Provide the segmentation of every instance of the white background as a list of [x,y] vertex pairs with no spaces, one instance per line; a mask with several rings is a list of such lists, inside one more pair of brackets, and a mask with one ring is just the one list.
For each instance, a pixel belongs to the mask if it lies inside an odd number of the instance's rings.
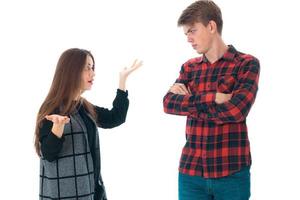
[[[17,1],[0,1],[0,80],[1,90],[0,107],[1,113],[0,117],[1,129],[0,149],[1,161],[0,165],[1,199],[38,199],[39,175],[39,160],[33,149],[33,134],[37,112],[49,89],[58,57],[66,49],[76,47],[88,49],[93,53],[96,61],[96,79],[93,89],[83,95],[93,103],[110,108],[118,85],[118,73],[124,66],[128,66],[136,58],[144,60],[144,66],[132,75],[128,81],[130,106],[126,123],[119,127],[109,130],[100,130],[102,162],[102,173],[110,200],[148,200],[152,199],[171,200],[177,199],[177,171],[181,150],[184,144],[185,117],[163,114],[162,99],[169,87],[177,77],[181,64],[190,58],[198,56],[187,42],[182,30],[175,25],[182,10],[194,1],[188,0],[153,0],[77,1],[73,0]],[[252,172],[252,200],[279,199],[298,199],[299,193],[299,110],[299,57],[299,7],[296,0],[276,1],[249,0],[229,1],[215,1],[222,9],[224,22],[223,37],[227,44],[233,44],[238,50],[252,54],[259,58],[261,65],[260,88],[256,101],[248,117],[249,134],[253,159]]]

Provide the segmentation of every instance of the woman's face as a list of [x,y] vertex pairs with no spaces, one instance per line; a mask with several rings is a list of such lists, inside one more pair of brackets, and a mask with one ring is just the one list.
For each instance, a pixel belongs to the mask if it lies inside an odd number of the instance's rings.
[[82,75],[82,86],[81,91],[83,92],[87,90],[90,90],[92,86],[95,74],[94,70],[94,66],[93,59],[88,54],[86,61],[86,63],[83,70]]

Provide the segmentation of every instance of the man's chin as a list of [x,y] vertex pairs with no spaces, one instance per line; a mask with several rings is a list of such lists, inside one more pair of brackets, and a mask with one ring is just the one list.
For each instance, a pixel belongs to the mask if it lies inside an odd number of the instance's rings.
[[196,49],[196,52],[199,54],[203,54],[203,52],[199,50]]

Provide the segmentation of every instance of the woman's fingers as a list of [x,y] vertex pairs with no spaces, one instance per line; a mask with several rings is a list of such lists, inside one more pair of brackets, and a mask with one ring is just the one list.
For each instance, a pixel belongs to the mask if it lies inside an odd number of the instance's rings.
[[53,116],[51,115],[46,115],[45,118],[50,121],[54,120],[53,119]]
[[137,61],[137,59],[135,59],[131,67],[135,66],[135,65]]
[[137,69],[141,66],[142,66],[142,61],[137,62],[139,61],[136,59],[132,65],[130,69],[130,73],[131,72]]
[[135,68],[136,69],[142,66],[143,62],[144,61],[140,61],[136,63],[137,59],[135,62],[135,66],[134,64]]
[[58,114],[55,114],[51,115],[47,115],[44,117],[48,120],[54,122],[52,123],[63,124],[69,123],[70,119],[70,118],[66,116],[56,115]]
[[65,124],[70,122],[70,118],[68,117],[66,117],[65,122]]
[[130,74],[141,66],[142,66],[142,61],[138,61],[137,58],[133,63],[131,67],[129,68],[125,67],[120,73],[120,76],[123,78],[127,78]]

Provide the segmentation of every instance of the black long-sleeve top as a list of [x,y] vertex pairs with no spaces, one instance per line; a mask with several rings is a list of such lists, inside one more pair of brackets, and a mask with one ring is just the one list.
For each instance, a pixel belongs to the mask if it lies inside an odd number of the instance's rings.
[[[125,122],[129,103],[128,97],[128,93],[118,89],[116,96],[113,102],[113,108],[109,110],[109,109],[101,107],[95,106],[95,110],[97,115],[96,123],[98,127],[105,128],[112,128],[120,125]],[[59,138],[51,131],[53,123],[47,120],[44,120],[43,124],[40,130],[40,134],[41,150],[43,156],[46,160],[51,161],[55,160],[62,148],[64,140],[64,136]],[[90,149],[95,149],[94,145],[96,134],[94,123],[91,120],[87,115],[87,111],[85,110],[83,106],[79,106],[78,111],[84,122],[86,126],[87,130]],[[95,152],[91,152],[94,160]]]

